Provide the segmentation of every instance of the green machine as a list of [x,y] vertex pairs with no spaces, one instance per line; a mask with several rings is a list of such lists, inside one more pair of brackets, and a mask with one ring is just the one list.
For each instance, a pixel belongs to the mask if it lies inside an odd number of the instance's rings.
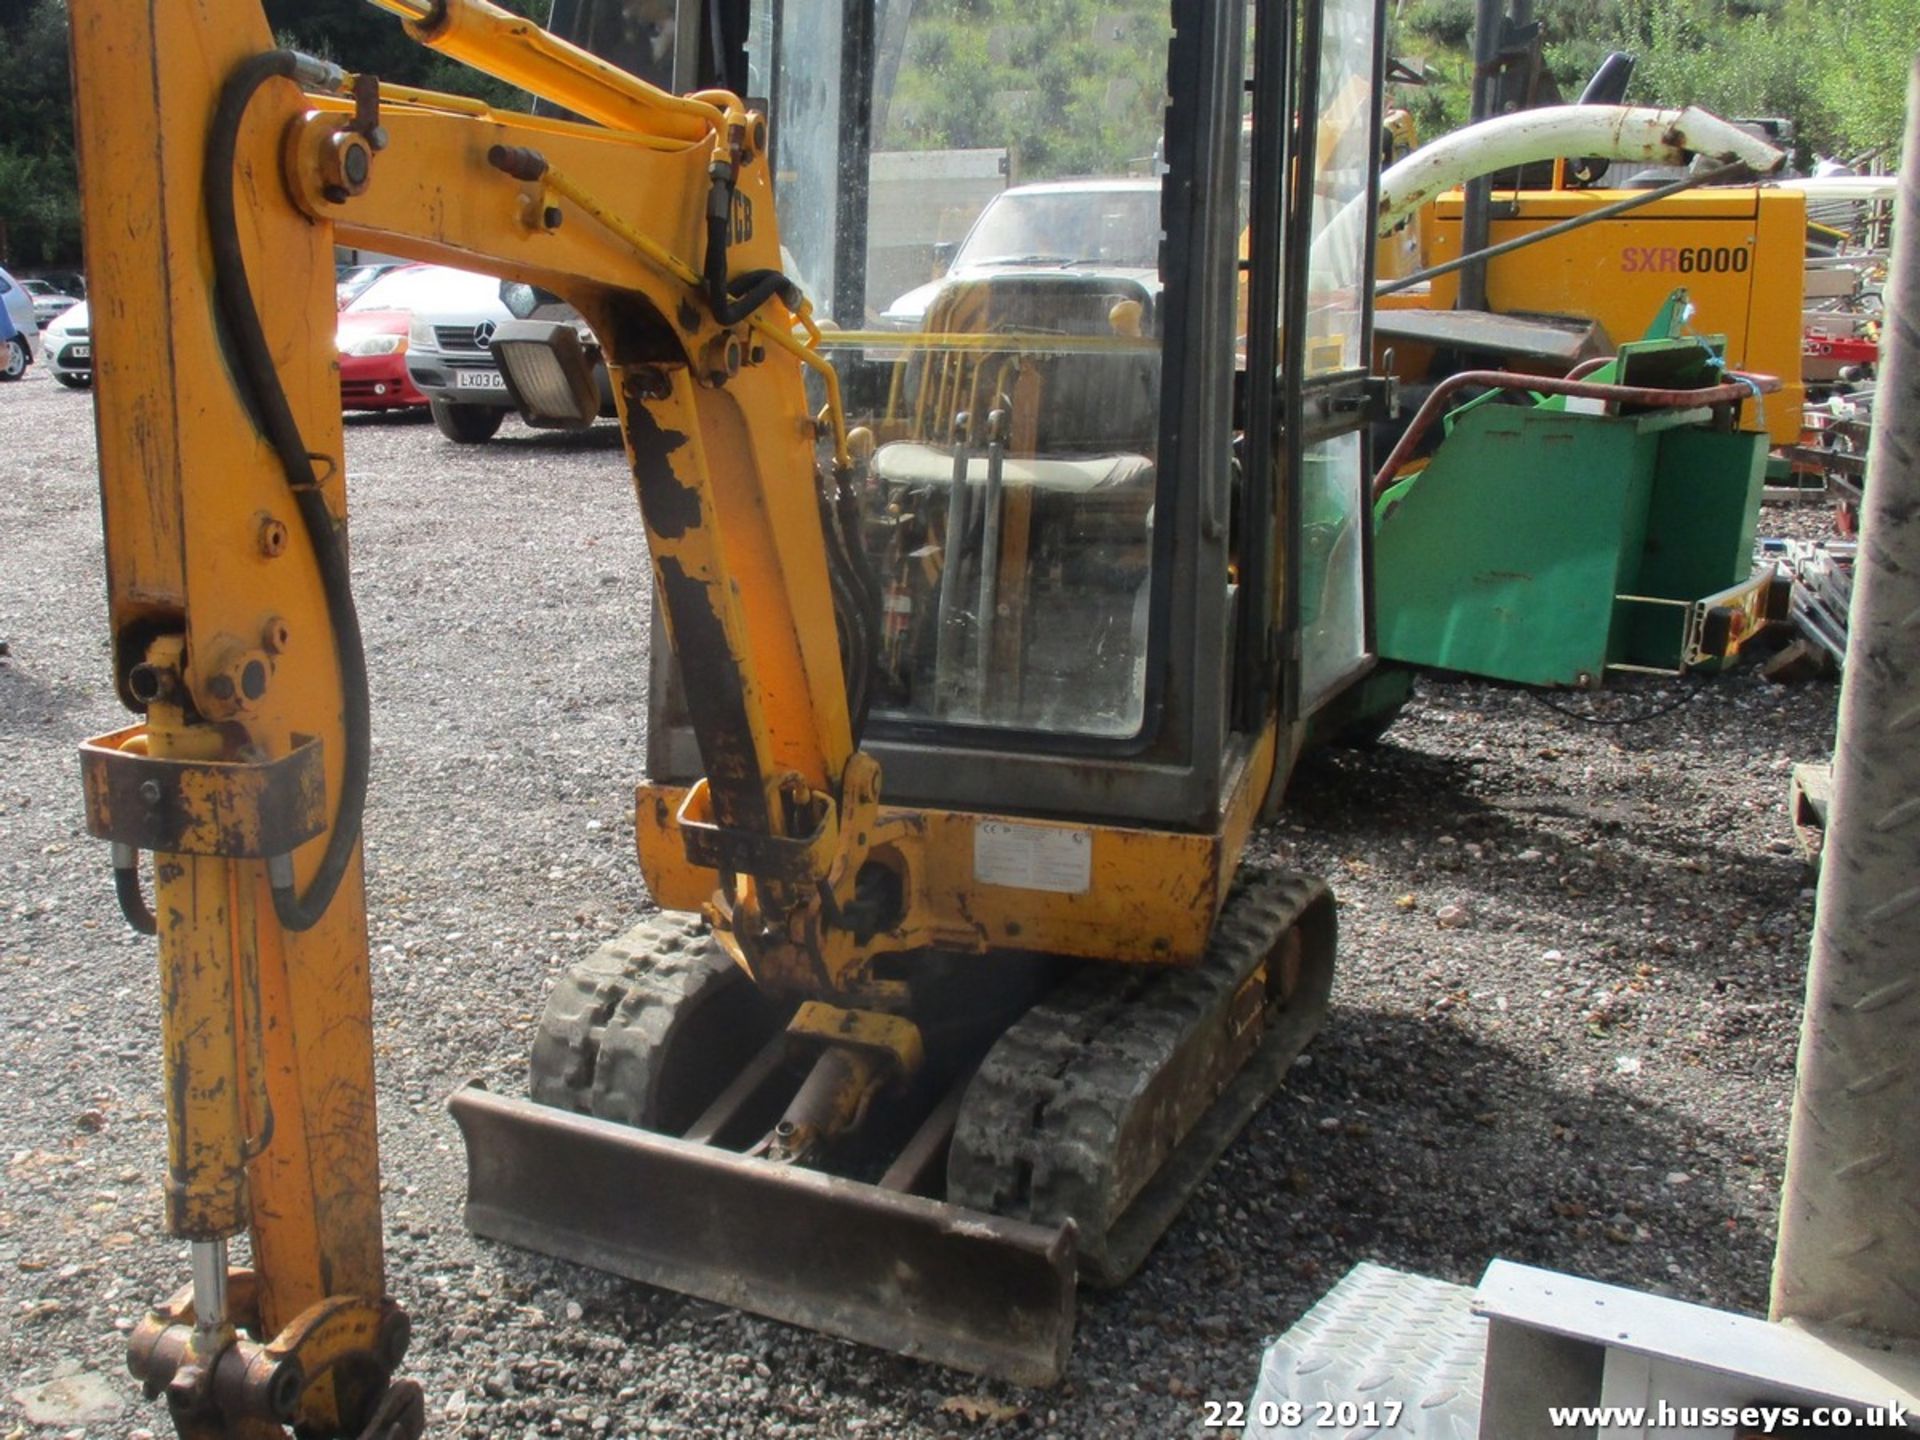
[[1375,605],[1381,665],[1459,672],[1531,686],[1591,688],[1622,672],[1675,674],[1725,662],[1766,620],[1776,599],[1771,575],[1753,573],[1753,544],[1769,446],[1764,428],[1741,428],[1740,415],[1764,405],[1764,379],[1729,375],[1716,341],[1680,333],[1687,310],[1682,292],[1664,307],[1652,338],[1623,346],[1606,366],[1564,381],[1499,377],[1505,385],[1445,415],[1445,437],[1425,469],[1397,479],[1410,443],[1404,440],[1375,483]]

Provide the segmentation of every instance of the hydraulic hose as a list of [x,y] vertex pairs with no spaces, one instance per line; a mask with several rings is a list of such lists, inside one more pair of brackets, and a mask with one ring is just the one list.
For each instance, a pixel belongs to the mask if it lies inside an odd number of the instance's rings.
[[709,193],[704,277],[708,301],[718,323],[728,327],[742,323],[772,298],[778,294],[791,310],[798,311],[802,297],[789,279],[777,270],[752,270],[730,280],[728,273],[728,253],[732,215],[733,184],[725,175],[716,175]]
[[836,482],[833,494],[820,494],[820,514],[841,649],[849,718],[855,744],[860,741],[871,705],[873,682],[879,651],[880,600],[878,584],[861,546],[857,500]]
[[282,927],[294,932],[309,930],[324,916],[346,873],[361,835],[370,766],[370,703],[364,646],[353,596],[345,543],[314,474],[314,459],[301,434],[268,346],[246,268],[237,219],[234,191],[238,135],[247,108],[259,89],[274,78],[301,79],[329,68],[283,48],[243,61],[223,85],[207,142],[203,200],[211,230],[219,340],[229,374],[255,428],[275,452],[310,545],[323,588],[342,691],[345,739],[341,792],[323,857],[304,896],[297,891],[290,855],[268,861],[274,909]]
[[113,848],[113,866],[116,895],[124,916],[136,933],[152,936],[158,933],[157,918],[143,895],[137,868],[137,852],[129,845],[116,843]]

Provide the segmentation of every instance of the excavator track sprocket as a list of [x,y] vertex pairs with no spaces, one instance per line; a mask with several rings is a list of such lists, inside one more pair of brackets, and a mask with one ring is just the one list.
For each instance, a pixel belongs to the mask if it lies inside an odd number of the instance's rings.
[[1041,1225],[1076,1224],[1081,1274],[1097,1284],[1119,1284],[1135,1271],[1215,1160],[1272,1093],[1323,1020],[1331,987],[1335,926],[1333,897],[1323,881],[1286,872],[1254,871],[1235,883],[1201,963],[1189,969],[1143,971],[1108,965],[1087,966],[1027,1012],[988,1052],[962,1103],[948,1160],[947,1199],[953,1204]]

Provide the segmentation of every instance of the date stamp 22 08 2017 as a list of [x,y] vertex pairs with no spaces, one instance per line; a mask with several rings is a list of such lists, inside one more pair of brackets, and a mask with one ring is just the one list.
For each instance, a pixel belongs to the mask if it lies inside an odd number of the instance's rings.
[[1205,1430],[1241,1430],[1251,1425],[1264,1429],[1321,1429],[1345,1433],[1357,1428],[1390,1429],[1397,1425],[1404,1406],[1400,1401],[1317,1401],[1309,1403],[1286,1401],[1256,1401],[1203,1401],[1201,1423]]

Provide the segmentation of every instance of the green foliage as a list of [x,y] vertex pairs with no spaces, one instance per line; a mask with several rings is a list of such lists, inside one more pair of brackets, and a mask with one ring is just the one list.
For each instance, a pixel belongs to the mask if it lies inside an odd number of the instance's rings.
[[1404,23],[1407,30],[1422,40],[1450,51],[1472,52],[1477,0],[1429,0],[1407,14]]
[[79,254],[77,184],[73,153],[65,0],[10,0],[0,13],[0,143],[0,259],[18,266],[52,265]]
[[[1166,0],[920,0],[881,144],[889,148],[1007,147],[1021,176],[1117,173],[1151,156],[1162,123]],[[1564,94],[1575,94],[1610,48],[1627,49],[1641,58],[1631,98],[1642,103],[1698,104],[1724,115],[1782,115],[1795,121],[1804,148],[1844,156],[1896,152],[1903,132],[1909,62],[1920,36],[1920,0],[1537,0],[1549,65]],[[0,260],[25,266],[75,262],[80,248],[64,0],[0,0],[0,232]],[[279,40],[390,80],[477,96],[497,105],[523,102],[509,88],[412,44],[396,21],[358,0],[263,0],[268,20]],[[1395,53],[1424,61],[1431,83],[1400,95],[1429,137],[1466,122],[1474,0],[1400,0],[1393,8]],[[504,0],[521,13],[544,15],[549,0]]]
[[919,0],[880,147],[889,149],[1008,148],[1017,174],[1026,180],[1069,175],[1119,173],[1152,157],[1162,124],[1167,9],[1162,0]]
[[1920,47],[1920,0],[1849,0],[1813,12],[1812,40],[1840,61],[1822,66],[1814,86],[1840,141],[1852,153],[1875,151],[1896,155],[1904,134],[1909,73],[1916,47]]
[[[1535,14],[1544,26],[1546,62],[1564,95],[1575,96],[1610,49],[1627,50],[1640,60],[1630,97],[1636,104],[1697,105],[1728,117],[1782,116],[1794,121],[1804,152],[1848,156],[1898,149],[1904,122],[1908,67],[1920,36],[1920,0],[1537,0]],[[1423,134],[1439,133],[1432,120],[1457,123],[1466,117],[1471,76],[1472,0],[1407,0],[1401,8],[1400,52],[1424,59],[1436,80],[1425,92],[1402,97],[1420,120]]]
[[[76,264],[81,256],[81,239],[68,50],[67,0],[0,0],[0,157],[0,262],[25,267]],[[424,49],[406,37],[398,21],[359,0],[266,0],[264,9],[278,41],[397,82],[475,96],[495,104],[519,104],[525,99],[510,88]],[[501,0],[509,9],[544,16],[549,0]]]
[[[386,81],[470,96],[498,106],[524,107],[526,95],[477,71],[439,55],[408,38],[398,19],[360,0],[263,0],[263,9],[279,43],[334,61],[353,71],[375,73]],[[512,11],[544,20],[550,6],[547,0],[494,0]]]
[[1647,0],[1626,10],[1623,42],[1642,56],[1635,91],[1653,103],[1697,105],[1728,117],[1779,116],[1794,120],[1803,145],[1823,150],[1832,146],[1832,127],[1815,91],[1816,70],[1806,49],[1807,14],[1803,8],[1730,17],[1720,6],[1696,0]]

